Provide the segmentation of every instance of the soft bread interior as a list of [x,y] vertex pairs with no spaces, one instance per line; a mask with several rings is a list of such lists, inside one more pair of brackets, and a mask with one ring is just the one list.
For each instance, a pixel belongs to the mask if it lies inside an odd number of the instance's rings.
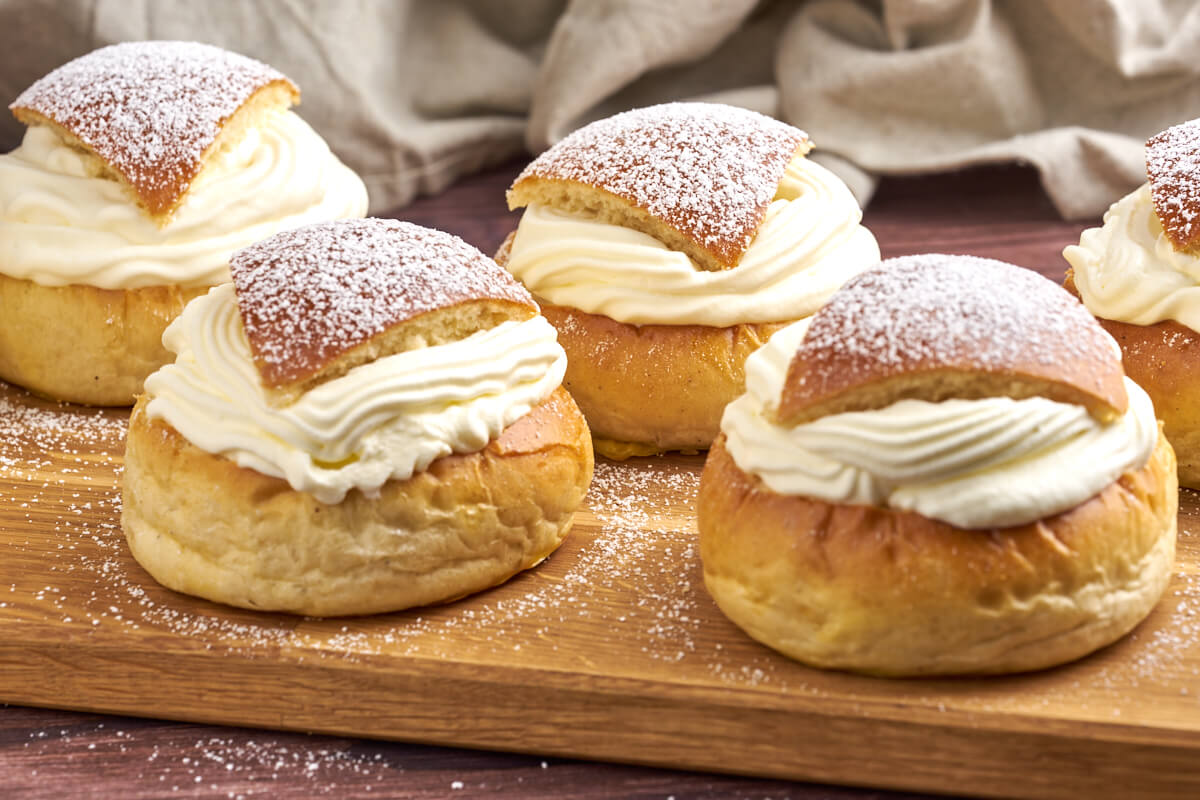
[[320,385],[343,376],[353,369],[381,358],[400,353],[461,340],[509,321],[523,321],[536,315],[537,308],[504,300],[486,298],[472,300],[422,313],[392,326],[333,359],[317,372],[293,382],[267,387],[268,396],[272,403],[282,405],[292,402],[304,393]]
[[[789,391],[790,381],[785,387],[775,421],[780,425],[793,426],[833,414],[885,408],[901,400],[912,399],[935,403],[953,399],[969,400],[996,397],[1007,397],[1018,400],[1037,397],[1085,407],[1092,417],[1102,422],[1109,422],[1119,417],[1124,411],[1102,397],[1064,381],[1041,380],[1034,376],[1010,372],[990,373],[967,369],[931,369],[926,371],[877,377],[869,383],[859,384],[816,402],[811,401],[800,391]],[[789,370],[803,371],[806,367],[794,361]]]

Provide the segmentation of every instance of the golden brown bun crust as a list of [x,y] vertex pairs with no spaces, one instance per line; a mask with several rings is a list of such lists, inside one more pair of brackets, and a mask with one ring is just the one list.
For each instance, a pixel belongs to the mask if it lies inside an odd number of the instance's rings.
[[[744,391],[744,360],[786,323],[743,324],[724,328],[690,325],[628,325],[607,317],[542,302],[542,313],[558,331],[558,340],[568,357],[564,384],[581,408],[595,437],[598,453],[615,458],[673,450],[706,449],[717,435],[724,406]],[[641,446],[632,450],[622,447],[622,442]]]
[[849,280],[815,316],[789,367],[777,415],[782,423],[792,425],[836,413],[883,408],[905,397],[930,401],[1005,396],[1019,399],[1036,396],[1083,406],[1096,418],[1106,422],[1124,413],[1128,405],[1121,364],[1104,333],[1087,310],[1059,286],[1032,271],[999,261],[966,256],[928,254],[889,259]]
[[267,111],[284,109],[299,101],[299,90],[286,76],[258,61],[208,45],[191,42],[127,42],[102,48],[59,67],[26,89],[10,107],[17,119],[28,125],[38,124],[52,126],[65,140],[95,157],[100,171],[124,183],[148,215],[165,225],[212,154],[234,142]]
[[1146,142],[1145,151],[1147,172],[1153,205],[1164,232],[1176,250],[1191,250],[1200,245],[1200,224],[1196,223],[1200,215],[1200,177],[1196,170],[1196,158],[1200,150],[1200,118],[1171,127],[1153,136]]
[[130,406],[148,375],[174,358],[161,344],[162,332],[190,299],[207,291],[208,287],[188,289],[172,286],[111,290],[82,285],[50,287],[0,274],[0,378],[55,400],[93,405]]
[[1126,474],[1079,507],[1028,525],[991,531],[966,531],[916,514],[777,494],[736,466],[720,438],[710,451],[697,498],[700,547],[706,584],[721,610],[754,638],[809,665],[891,676],[1016,672],[1044,668],[1079,658],[1118,639],[1143,619],[1163,593],[1171,575],[1176,534],[1178,496],[1172,450],[1162,435],[1146,466]]
[[451,600],[493,586],[540,562],[562,542],[591,479],[593,462],[589,430],[572,400],[561,388],[477,453],[443,457],[407,481],[388,481],[375,500],[353,490],[341,504],[325,505],[289,485],[198,449],[167,424],[146,417],[144,396],[134,408],[127,442],[122,521],[133,555],[153,577],[171,589],[246,608],[325,616],[378,613]]
[[532,296],[505,270],[475,248],[451,234],[401,221],[369,218],[332,221],[281,232],[234,253],[230,265],[239,310],[253,359],[265,386],[293,396],[374,359],[420,346],[429,346],[458,340],[506,321],[528,319],[538,312]]
[[[1097,317],[1098,323],[1120,344],[1126,375],[1145,390],[1152,400],[1156,415],[1163,423],[1164,433],[1175,451],[1178,465],[1178,479],[1181,486],[1200,490],[1200,334],[1177,322],[1168,320],[1145,326]],[[1073,281],[1073,271],[1069,271],[1064,286],[1074,294],[1078,293]]]
[[812,147],[806,133],[782,122],[745,109],[714,103],[670,103],[627,111],[582,127],[539,156],[518,176],[508,194],[509,209],[538,203],[650,234],[671,249],[685,254],[702,270],[720,270],[736,266],[757,232],[787,166],[794,157],[803,157]]

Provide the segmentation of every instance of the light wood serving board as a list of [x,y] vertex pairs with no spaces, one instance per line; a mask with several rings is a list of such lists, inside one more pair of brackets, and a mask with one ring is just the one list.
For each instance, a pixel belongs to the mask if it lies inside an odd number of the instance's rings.
[[998,679],[897,681],[807,670],[757,644],[723,618],[703,589],[692,509],[702,458],[678,457],[598,464],[596,482],[567,542],[549,561],[499,588],[443,607],[367,618],[316,620],[234,610],[173,593],[156,585],[128,555],[119,524],[124,413],[53,406],[0,383],[0,702],[198,721],[333,733],[838,783],[1002,797],[1198,797],[1200,789],[1200,501],[1183,492],[1177,573],[1164,601],[1130,637],[1080,663],[1042,673]]

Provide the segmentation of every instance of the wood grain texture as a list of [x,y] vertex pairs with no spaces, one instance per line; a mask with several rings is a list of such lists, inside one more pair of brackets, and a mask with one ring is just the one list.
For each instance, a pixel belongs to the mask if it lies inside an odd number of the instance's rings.
[[[465,796],[626,797],[880,797],[891,793],[561,760],[570,756],[957,794],[1042,797],[1190,795],[1200,789],[1199,627],[1196,621],[1199,506],[1191,493],[1183,496],[1179,573],[1166,600],[1133,636],[1079,664],[1035,675],[984,681],[882,681],[806,670],[749,641],[719,615],[700,584],[690,507],[700,460],[680,456],[623,466],[602,463],[590,501],[566,547],[539,569],[490,593],[441,608],[368,619],[313,621],[234,611],[173,594],[153,584],[129,558],[116,523],[122,428],[121,413],[60,409],[0,386],[0,701],[192,720],[191,724],[113,718],[40,709],[0,708],[0,789],[22,796],[254,796],[445,796],[461,785]],[[1060,279],[1062,246],[1076,240],[1083,224],[1057,221],[1031,170],[1001,166],[944,176],[886,181],[865,215],[887,256],[934,250],[1000,257]],[[397,215],[456,233],[490,253],[516,221],[504,208],[503,190],[520,164],[472,179]],[[346,738],[365,735],[538,753],[534,758]],[[210,726],[206,722],[328,732],[317,737]]]
[[997,796],[1057,797],[1119,796],[1135,785],[1144,797],[1200,793],[1200,630],[1195,625],[1200,504],[1185,492],[1178,572],[1167,599],[1131,637],[1076,665],[1032,675],[990,680],[889,681],[807,670],[750,641],[722,617],[703,591],[691,510],[702,459],[682,456],[598,465],[596,482],[569,542],[543,566],[483,595],[434,609],[356,619],[314,620],[233,610],[173,593],[154,584],[129,557],[118,526],[121,414],[56,408],[4,387],[0,406],[22,429],[6,431],[0,475],[0,539],[6,546],[0,585],[0,699],[20,704],[155,716],[171,719],[385,738],[827,782]]

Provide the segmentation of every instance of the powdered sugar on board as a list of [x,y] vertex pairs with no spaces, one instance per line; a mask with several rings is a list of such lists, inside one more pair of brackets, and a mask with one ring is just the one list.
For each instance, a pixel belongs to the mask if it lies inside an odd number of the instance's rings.
[[[99,411],[45,403],[12,390],[7,399],[0,386],[0,530],[17,549],[6,561],[23,580],[0,577],[0,621],[10,613],[48,619],[63,630],[170,634],[181,648],[260,657],[302,653],[304,658],[357,662],[384,656],[456,658],[475,652],[480,658],[534,664],[566,652],[578,654],[581,666],[616,658],[609,668],[644,669],[689,663],[725,684],[801,686],[777,673],[779,658],[740,635],[727,622],[715,630],[704,622],[714,611],[702,583],[693,509],[701,459],[691,457],[683,467],[656,459],[598,463],[585,508],[595,522],[579,525],[549,561],[494,589],[448,605],[356,619],[308,619],[229,608],[173,593],[156,584],[132,559],[120,528],[122,457],[126,424],[123,410]],[[638,659],[633,662],[590,636],[607,634],[618,625]],[[728,647],[722,639],[732,632],[739,638],[739,647]],[[14,532],[13,522],[30,533]]]
[[590,124],[567,136],[532,162],[518,177],[514,185],[529,177],[574,181],[595,186],[646,210],[713,253],[726,266],[735,265],[752,240],[790,160],[800,146],[807,145],[807,134],[789,125],[749,110],[719,104],[697,103],[669,103],[625,112]]
[[1184,249],[1196,244],[1200,237],[1200,142],[1200,118],[1171,127],[1150,138],[1146,144],[1146,165],[1154,207],[1164,231],[1177,249]]
[[[693,507],[703,458],[682,456],[598,463],[595,480],[572,534],[547,562],[494,589],[447,605],[363,618],[315,620],[229,608],[173,593],[156,584],[132,560],[120,528],[120,485],[125,411],[74,408],[43,402],[0,384],[0,596],[0,629],[11,638],[34,626],[81,648],[131,649],[167,643],[175,654],[208,653],[215,668],[232,672],[246,659],[274,662],[301,681],[309,663],[371,674],[380,664],[437,665],[468,663],[491,669],[566,670],[592,676],[616,676],[761,693],[780,693],[834,701],[861,698],[868,705],[883,696],[909,712],[955,710],[1027,713],[1066,708],[1120,722],[1154,721],[1163,711],[1158,698],[1170,695],[1170,709],[1192,716],[1200,691],[1190,691],[1200,673],[1200,507],[1191,492],[1182,493],[1178,564],[1167,596],[1132,635],[1079,664],[1033,675],[946,684],[938,681],[884,682],[803,668],[746,637],[719,613],[704,589]],[[209,770],[190,771],[175,764],[163,780],[211,776]],[[222,759],[235,755],[216,748]]]
[[173,41],[149,41],[114,44],[73,60],[35,82],[9,106],[22,120],[27,118],[23,111],[34,112],[66,129],[128,181],[149,213],[157,216],[172,210],[201,168],[201,156],[215,140],[223,123],[259,89],[278,81],[299,92],[286,76],[261,62],[207,44]]
[[395,325],[423,313],[476,299],[491,298],[536,308],[532,297],[504,270],[477,249],[449,234],[409,223],[382,219],[358,219],[316,224],[278,234],[235,253],[230,263],[244,329],[263,381],[273,387],[314,374],[338,356]]
[[[406,624],[389,628],[383,635],[373,625],[369,632],[348,624],[331,640],[337,648],[368,655],[394,649],[413,654],[428,654],[431,643],[454,649],[464,640],[481,644],[490,652],[560,650],[555,639],[579,623],[603,626],[613,623],[638,642],[638,650],[652,661],[675,662],[704,653],[701,606],[710,604],[702,585],[694,519],[690,512],[698,486],[698,470],[664,468],[652,460],[640,459],[622,463],[599,460],[585,504],[598,524],[590,536],[577,525],[563,546],[544,566],[516,577],[511,585],[477,596],[469,608],[446,614],[437,609],[417,610]],[[536,625],[531,637],[528,625]]]
[[1100,386],[1101,377],[1120,373],[1119,358],[1111,340],[1083,305],[1058,285],[1032,271],[991,259],[957,255],[926,254],[892,258],[848,281],[815,316],[789,368],[786,392],[798,386],[811,396],[822,397],[829,387],[862,383],[903,372],[944,368],[999,373],[1035,371],[1051,380],[1077,380],[1086,387]]

